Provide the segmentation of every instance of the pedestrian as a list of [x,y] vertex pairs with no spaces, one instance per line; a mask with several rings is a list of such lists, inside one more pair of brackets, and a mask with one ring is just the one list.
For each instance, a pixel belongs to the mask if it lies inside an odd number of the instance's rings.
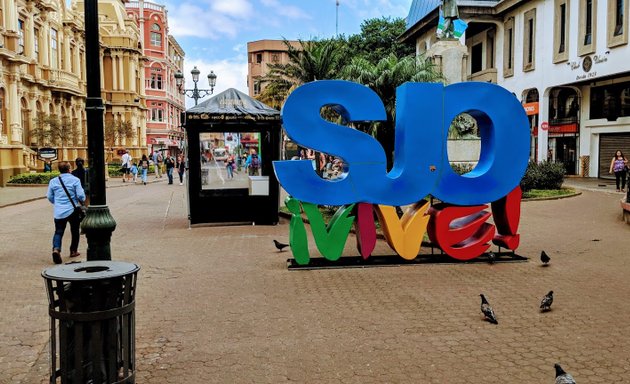
[[178,155],[178,162],[176,166],[177,166],[180,181],[179,185],[183,185],[183,180],[186,167],[185,163],[185,159],[183,154]]
[[226,166],[227,176],[229,179],[233,179],[235,177],[233,176],[235,164],[235,159],[233,154],[229,154],[227,159],[226,162]]
[[132,158],[128,151],[125,149],[123,154],[121,158],[122,166],[122,174],[123,172],[122,180],[123,182],[128,181],[129,181],[131,174],[130,176],[130,171],[132,163]]
[[140,163],[139,167],[142,173],[142,180],[144,185],[146,185],[147,181],[147,175],[149,167],[149,161],[146,155],[143,154]]
[[[625,192],[626,182],[626,174],[628,170],[627,165],[628,161],[621,150],[617,150],[614,155],[611,161],[609,173],[611,174],[614,172],[615,175],[617,192]],[[620,186],[620,181],[621,183],[621,189]]]
[[52,165],[51,161],[47,160],[44,163],[44,167],[43,172],[51,172],[52,170]]
[[83,205],[89,205],[89,195],[88,190],[86,187],[88,175],[88,170],[84,166],[85,160],[78,156],[75,160],[75,164],[76,168],[70,173],[76,177],[80,180],[81,186],[83,188],[86,195],[86,198]]
[[175,161],[170,154],[165,157],[164,162],[168,179],[168,184],[173,184],[173,170],[175,166]]
[[156,178],[161,178],[162,176],[161,171],[161,167],[163,159],[161,152],[157,151],[154,151],[152,160],[153,160],[155,175]]
[[131,169],[130,171],[132,175],[132,179],[134,183],[134,185],[137,181],[137,178],[139,171],[137,163],[134,162],[131,167]]
[[257,153],[256,149],[252,148],[249,155],[246,160],[245,164],[247,169],[248,169],[248,175],[251,176],[258,176],[261,163],[261,161],[260,157]]
[[60,175],[50,180],[47,193],[47,197],[54,207],[54,220],[55,230],[52,241],[52,256],[54,264],[61,264],[62,260],[61,256],[62,240],[67,223],[70,223],[71,234],[70,257],[75,257],[79,256],[78,247],[80,235],[80,225],[81,217],[80,213],[76,208],[80,207],[85,200],[85,193],[80,180],[70,173],[70,163],[63,161],[58,164]]

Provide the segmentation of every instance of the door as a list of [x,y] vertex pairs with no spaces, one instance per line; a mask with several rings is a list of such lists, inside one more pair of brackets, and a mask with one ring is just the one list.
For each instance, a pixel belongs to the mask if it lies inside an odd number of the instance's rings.
[[576,137],[556,137],[556,162],[562,162],[565,167],[567,175],[575,175],[577,170],[577,151],[576,144],[577,140]]

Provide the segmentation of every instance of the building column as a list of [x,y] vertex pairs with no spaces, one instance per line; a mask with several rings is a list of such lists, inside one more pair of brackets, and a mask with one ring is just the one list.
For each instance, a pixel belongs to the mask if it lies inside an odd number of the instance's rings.
[[543,93],[542,99],[540,99],[539,106],[539,113],[540,119],[538,127],[538,157],[537,159],[539,163],[547,160],[548,144],[548,130],[542,130],[541,126],[544,121],[548,123],[549,119],[549,93],[550,89],[546,89]]
[[[24,54],[28,57],[34,57],[35,45],[35,38],[36,38],[34,30],[33,11],[33,3],[28,3],[27,8],[29,12],[25,22],[24,35],[25,33],[25,50]],[[35,58],[37,62],[39,58]]]
[[50,54],[49,50],[50,36],[50,26],[47,17],[47,12],[43,11],[40,16],[43,22],[42,28],[40,29],[40,33],[42,33],[42,39],[39,41],[41,42],[40,49],[40,60],[41,60],[40,64],[44,67],[50,66],[50,60],[49,56]]
[[112,65],[112,87],[114,91],[118,90],[118,84],[119,84],[118,80],[118,76],[122,74],[118,74],[118,55],[116,54],[111,54],[111,58],[112,62],[111,67]]
[[22,143],[22,134],[23,130],[21,126],[21,105],[18,93],[19,68],[16,64],[12,64],[7,67],[10,71],[7,76],[8,82],[8,91],[6,96],[7,104],[7,119],[9,126],[9,141],[11,144],[18,145]]
[[70,40],[71,30],[68,26],[63,29],[63,35],[64,47],[63,52],[59,52],[64,56],[63,64],[64,63],[62,70],[69,72],[71,67],[70,60],[72,60],[70,53],[71,51],[71,45]]
[[123,55],[118,55],[118,78],[119,84],[118,86],[119,90],[124,91],[125,89],[125,78],[124,63],[124,59]]
[[135,82],[136,76],[135,76],[137,68],[136,62],[137,64],[137,59],[134,54],[134,56],[129,58],[129,91],[133,93],[137,93],[136,80]]

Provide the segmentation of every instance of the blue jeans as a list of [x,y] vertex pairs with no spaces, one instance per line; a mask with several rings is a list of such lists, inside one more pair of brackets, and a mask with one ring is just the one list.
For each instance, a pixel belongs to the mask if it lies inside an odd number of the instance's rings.
[[145,184],[147,181],[147,174],[148,170],[147,168],[143,168],[142,171],[142,180]]
[[55,232],[52,241],[53,245],[53,249],[62,250],[62,239],[65,231],[66,225],[69,221],[70,225],[71,235],[71,240],[70,251],[75,253],[78,249],[78,245],[80,237],[80,223],[79,216],[73,212],[70,216],[60,219],[54,219],[55,228]]
[[233,165],[228,163],[226,167],[227,173],[228,178],[233,178]]
[[173,168],[167,168],[168,185],[169,184],[173,184]]

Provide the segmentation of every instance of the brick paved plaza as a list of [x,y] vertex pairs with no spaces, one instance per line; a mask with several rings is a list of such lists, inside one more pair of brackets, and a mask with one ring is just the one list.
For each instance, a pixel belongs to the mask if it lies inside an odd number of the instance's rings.
[[[523,203],[520,254],[531,258],[530,262],[463,265],[422,265],[401,267],[306,271],[288,271],[285,265],[289,252],[277,253],[271,239],[288,240],[287,223],[273,227],[251,226],[188,229],[183,187],[162,183],[108,189],[108,203],[118,224],[112,240],[113,259],[140,263],[137,304],[137,383],[471,383],[554,383],[554,363],[558,362],[581,383],[630,383],[630,251],[630,227],[620,220],[619,194],[588,191],[574,198]],[[47,383],[49,322],[42,270],[51,266],[52,207],[44,199],[0,209],[0,289],[2,293],[0,340],[0,383]],[[498,327],[484,321],[479,310],[479,293],[485,293],[500,319]],[[555,301],[550,313],[540,314],[539,301],[548,290],[555,290]],[[549,268],[541,267],[537,257],[543,248],[553,257]],[[345,254],[357,254],[351,237]],[[64,262],[69,244],[69,231],[64,239]],[[81,239],[80,251],[85,255],[85,238]],[[380,243],[378,251],[386,253],[389,248]]]

